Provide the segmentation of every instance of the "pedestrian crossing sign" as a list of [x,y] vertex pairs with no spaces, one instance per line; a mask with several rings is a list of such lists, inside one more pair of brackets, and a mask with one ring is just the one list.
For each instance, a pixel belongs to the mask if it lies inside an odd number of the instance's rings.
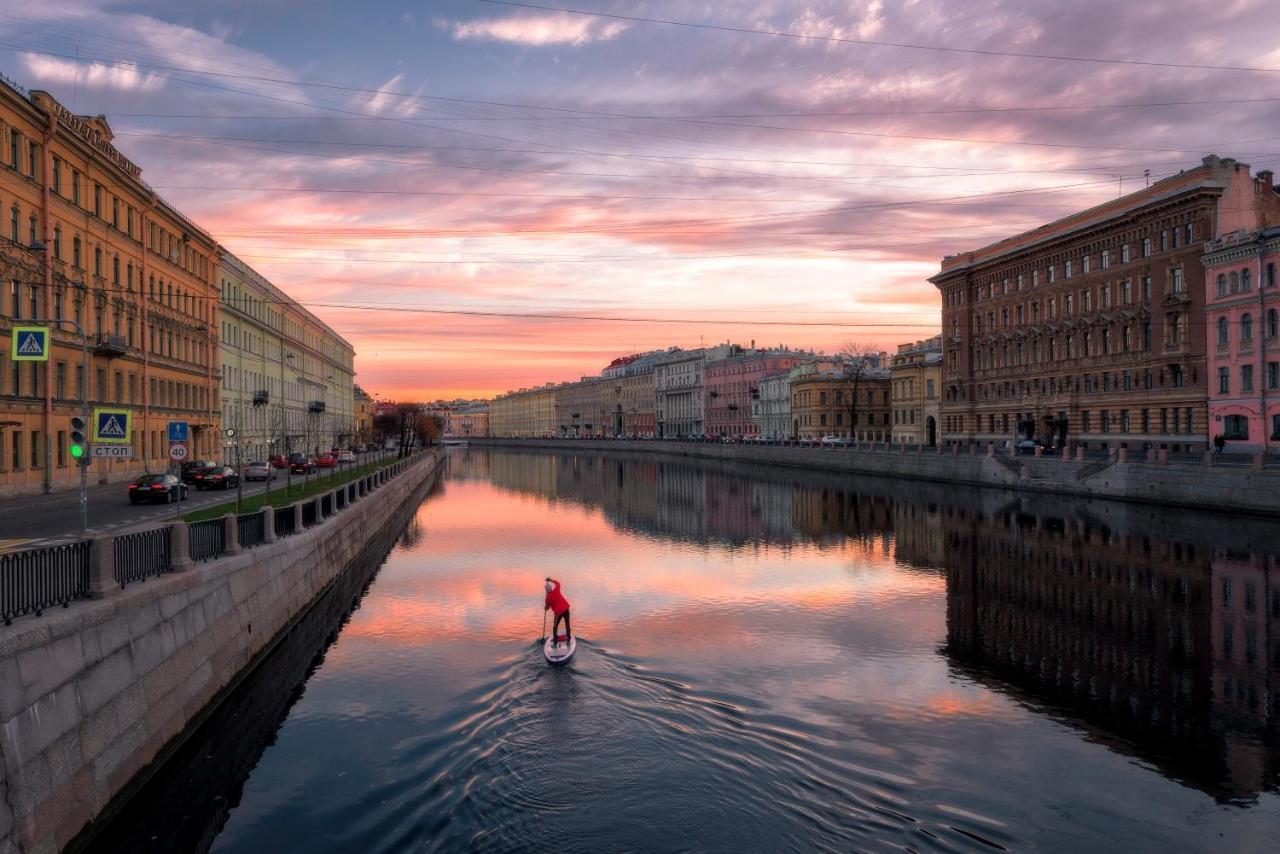
[[16,362],[25,361],[47,361],[49,357],[49,329],[45,327],[17,326],[12,329],[11,346],[11,359]]
[[132,428],[131,420],[133,412],[123,409],[94,409],[94,429],[92,439],[93,443],[120,444],[127,444],[131,442]]

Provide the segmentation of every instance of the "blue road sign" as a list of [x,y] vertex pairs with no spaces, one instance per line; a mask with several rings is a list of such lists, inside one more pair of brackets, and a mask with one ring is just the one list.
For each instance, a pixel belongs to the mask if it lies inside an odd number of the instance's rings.
[[98,443],[114,444],[131,442],[131,411],[119,409],[94,409],[94,427],[93,442]]
[[188,422],[184,421],[170,421],[168,424],[168,441],[171,443],[185,442],[189,441],[189,429]]
[[23,361],[47,361],[49,357],[49,329],[44,327],[17,326],[12,329],[11,350],[11,359],[16,362]]

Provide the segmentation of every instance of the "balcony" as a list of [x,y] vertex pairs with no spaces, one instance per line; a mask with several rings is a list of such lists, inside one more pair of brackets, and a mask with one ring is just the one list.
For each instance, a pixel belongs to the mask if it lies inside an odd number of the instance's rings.
[[119,335],[98,335],[93,348],[95,355],[102,356],[112,359],[126,355],[128,351],[127,343],[124,337]]
[[308,412],[315,414],[318,413],[324,413],[326,410],[326,403],[322,400],[313,400],[308,403]]
[[252,405],[255,407],[262,406],[268,404],[270,396],[269,391],[261,390],[255,392],[252,399]]

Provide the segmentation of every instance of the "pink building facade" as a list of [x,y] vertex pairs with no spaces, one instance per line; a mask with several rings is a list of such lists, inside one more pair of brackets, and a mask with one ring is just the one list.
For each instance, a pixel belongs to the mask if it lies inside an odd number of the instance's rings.
[[783,350],[769,351],[750,351],[708,364],[704,367],[703,390],[704,432],[708,435],[740,438],[758,436],[758,426],[752,419],[752,400],[760,379],[787,370],[813,358],[812,354]]
[[1227,450],[1242,453],[1280,453],[1280,254],[1280,226],[1251,231],[1239,230],[1207,244],[1204,258],[1208,341],[1209,385],[1208,404],[1210,437],[1223,436]]

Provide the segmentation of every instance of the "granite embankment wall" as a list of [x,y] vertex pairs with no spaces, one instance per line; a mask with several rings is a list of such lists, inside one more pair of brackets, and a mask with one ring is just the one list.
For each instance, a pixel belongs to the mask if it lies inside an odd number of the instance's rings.
[[1206,510],[1274,514],[1280,501],[1280,469],[1215,466],[1210,464],[1139,462],[1126,457],[1107,460],[1085,460],[989,454],[981,450],[955,452],[933,448],[904,450],[880,442],[876,449],[653,441],[497,439],[470,439],[470,445],[484,447],[541,448],[555,450],[621,451],[677,457],[761,463],[845,473],[942,482],[1149,503]]
[[44,854],[60,850],[121,794],[137,784],[174,747],[342,574],[370,543],[383,539],[389,527],[404,524],[406,508],[417,507],[438,475],[444,459],[439,451],[421,455],[403,472],[361,492],[360,498],[314,525],[279,540],[199,564],[175,561],[175,570],[93,600],[81,601],[0,627],[0,854]]

